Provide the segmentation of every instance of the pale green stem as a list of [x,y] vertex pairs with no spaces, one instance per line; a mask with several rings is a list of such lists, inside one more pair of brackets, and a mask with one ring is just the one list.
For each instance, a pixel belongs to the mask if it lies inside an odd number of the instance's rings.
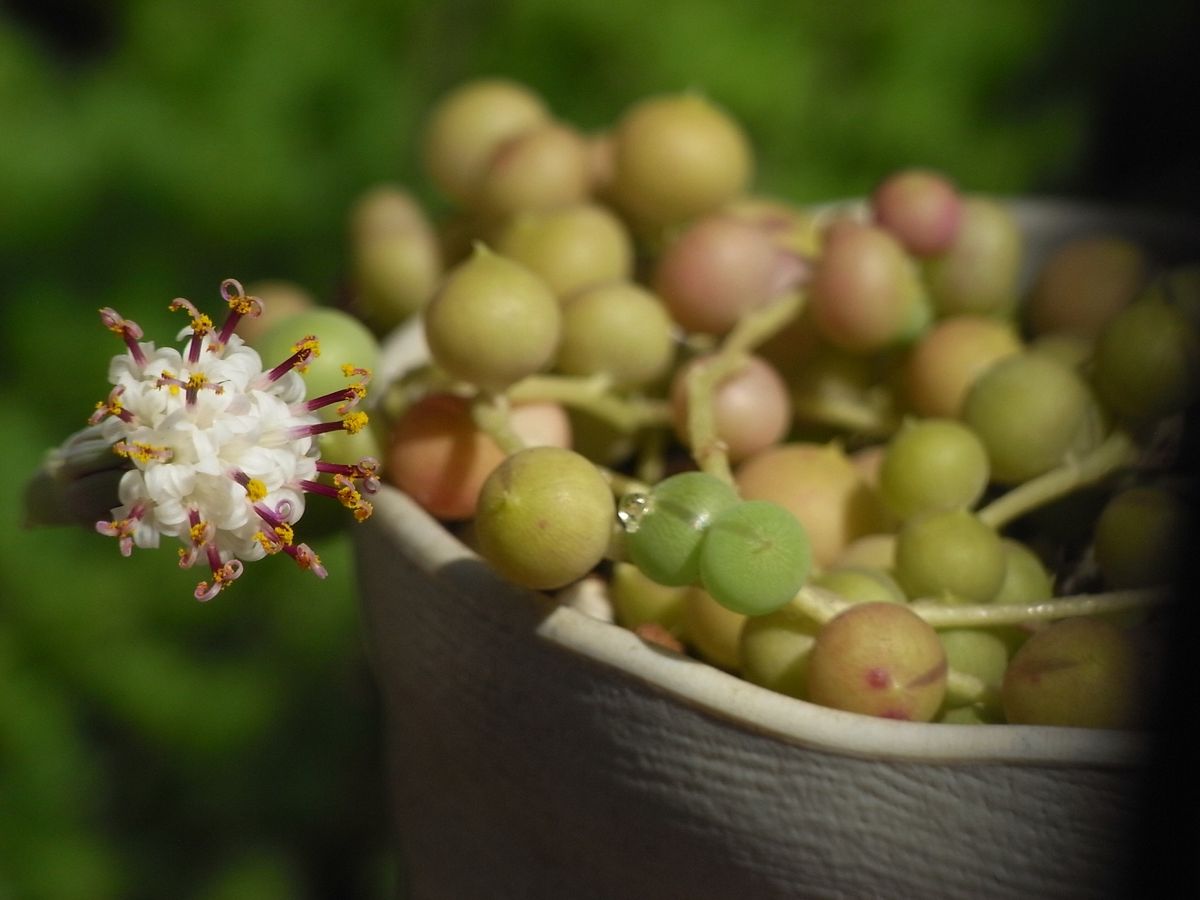
[[473,421],[480,430],[489,435],[506,455],[511,455],[525,448],[525,442],[511,426],[509,399],[503,394],[481,393],[472,400],[470,409]]
[[468,396],[474,393],[474,388],[462,382],[453,380],[441,370],[432,365],[424,365],[409,371],[398,379],[388,384],[376,402],[387,418],[393,421],[398,418],[419,398],[435,392],[452,392]]
[[899,424],[897,419],[866,404],[848,399],[825,398],[811,399],[798,396],[793,398],[793,404],[798,420],[841,429],[865,436],[886,436],[895,432]]
[[986,706],[999,705],[999,694],[995,687],[989,685],[975,675],[948,667],[946,688],[948,696],[955,700],[957,704],[980,704]]
[[639,449],[636,469],[637,475],[642,481],[651,484],[656,483],[664,478],[665,466],[665,432],[661,430],[652,430],[645,433],[642,439]]
[[789,294],[764,307],[746,314],[728,334],[710,358],[689,373],[687,382],[688,416],[687,421],[688,443],[694,457],[702,470],[732,483],[733,479],[726,447],[717,434],[715,421],[714,390],[722,380],[740,369],[748,353],[775,334],[795,317],[802,308],[803,294]]
[[802,311],[805,299],[804,294],[792,293],[773,300],[770,304],[747,313],[742,318],[721,342],[718,354],[726,352],[742,353],[751,351],[776,334]]
[[1115,431],[1105,441],[1078,459],[1069,459],[1062,465],[1014,488],[979,510],[978,516],[981,521],[998,530],[1007,524],[1033,510],[1069,494],[1076,489],[1097,482],[1135,461],[1137,449],[1131,438],[1123,431]]
[[[930,625],[938,629],[1011,625],[1040,620],[1045,621],[1085,615],[1101,615],[1145,608],[1161,603],[1170,598],[1166,588],[1129,590],[1095,594],[1066,596],[1027,604],[950,605],[933,599],[916,599],[908,606]],[[798,593],[793,602],[815,621],[822,624],[850,606],[850,602],[827,590],[806,585]]]
[[1047,621],[1079,616],[1102,615],[1146,608],[1166,601],[1170,595],[1166,589],[1138,589],[1096,594],[1067,596],[1029,604],[981,605],[952,606],[933,600],[916,600],[909,607],[934,628],[951,628],[1014,625],[1032,621]]
[[850,606],[851,602],[826,589],[809,586],[805,586],[800,589],[793,601],[807,616],[819,624],[823,624]]
[[648,483],[602,466],[596,466],[597,470],[604,478],[615,496],[619,499],[627,494],[634,493],[647,494],[651,489]]
[[555,375],[533,375],[508,388],[507,395],[512,402],[556,402],[590,414],[606,422],[624,433],[633,433],[642,428],[669,424],[669,409],[666,402],[638,397],[623,398],[612,394],[610,381],[602,376],[578,377]]
[[688,413],[687,420],[688,441],[693,456],[702,470],[732,484],[733,478],[726,445],[718,436],[715,415],[714,394],[715,388],[724,378],[738,370],[744,363],[746,356],[743,352],[729,353],[723,350],[708,361],[695,367],[688,375],[686,384]]

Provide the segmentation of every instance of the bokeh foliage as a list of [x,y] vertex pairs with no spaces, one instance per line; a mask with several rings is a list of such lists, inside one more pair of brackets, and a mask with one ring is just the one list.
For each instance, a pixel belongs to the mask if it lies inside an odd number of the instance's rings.
[[98,324],[96,308],[114,305],[161,341],[181,326],[164,307],[177,294],[213,306],[221,278],[291,278],[332,303],[343,279],[343,216],[357,193],[381,179],[407,183],[436,210],[441,202],[421,179],[417,141],[421,118],[441,91],[474,74],[505,74],[535,86],[559,115],[590,130],[605,127],[635,98],[662,90],[699,89],[742,119],[760,152],[759,188],[803,202],[861,193],[891,168],[918,163],[943,168],[972,190],[1100,193],[1094,175],[1106,172],[1107,196],[1157,200],[1178,197],[1159,184],[1146,194],[1095,154],[1095,129],[1115,126],[1106,105],[1116,65],[1138,58],[1137,27],[1169,41],[1180,14],[1173,3],[1138,5],[1137,15],[1061,0],[974,4],[941,0],[865,3],[697,0],[526,0],[519,2],[143,0],[37,3],[10,3],[0,20],[0,405],[11,475],[0,484],[0,898],[344,898],[384,896],[391,881],[380,759],[379,709],[361,646],[348,539],[339,533],[314,540],[332,575],[322,584],[276,559],[253,566],[237,587],[206,606],[191,601],[189,574],[175,571],[168,552],[120,559],[111,541],[84,531],[21,529],[21,486],[46,449],[80,426],[105,389],[106,362],[119,346]]

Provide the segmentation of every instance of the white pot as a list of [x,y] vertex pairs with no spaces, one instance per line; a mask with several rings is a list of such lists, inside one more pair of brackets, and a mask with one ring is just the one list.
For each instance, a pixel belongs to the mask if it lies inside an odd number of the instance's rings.
[[[1107,896],[1129,858],[1148,745],[1140,734],[1049,727],[929,725],[874,719],[823,708],[767,691],[706,665],[653,647],[630,633],[507,583],[403,494],[384,487],[371,520],[354,533],[370,651],[386,709],[391,798],[402,854],[401,870],[414,897],[678,898],[867,897],[986,897]],[[1153,220],[1046,201],[1013,204],[1028,239],[1031,268],[1050,246],[1068,235],[1115,228],[1174,255],[1200,247],[1196,233]],[[408,331],[388,347],[385,376],[410,366],[423,352],[418,332]]]

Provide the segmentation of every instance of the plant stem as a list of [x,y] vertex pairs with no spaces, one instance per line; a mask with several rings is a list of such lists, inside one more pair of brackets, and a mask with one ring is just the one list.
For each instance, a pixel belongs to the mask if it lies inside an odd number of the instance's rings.
[[998,691],[978,677],[966,672],[948,667],[947,676],[946,694],[962,704],[979,704],[985,706],[995,706],[999,704],[999,698]]
[[1014,625],[1037,620],[1054,620],[1077,616],[1107,614],[1145,608],[1165,601],[1169,595],[1165,589],[1138,589],[1096,594],[1067,596],[1029,604],[958,606],[947,605],[936,600],[916,600],[911,605],[913,611],[935,628],[948,628]]
[[1062,497],[1081,487],[1097,482],[1116,471],[1133,463],[1136,458],[1136,445],[1124,431],[1116,430],[1098,446],[1078,459],[1069,459],[1062,465],[1014,488],[979,510],[978,516],[981,521],[998,530],[1014,520],[1037,508]]
[[669,411],[665,402],[639,397],[622,398],[613,394],[608,379],[595,376],[586,378],[556,375],[535,375],[526,378],[511,387],[506,394],[512,402],[532,402],[541,401],[556,402],[588,413],[606,422],[624,433],[632,433],[644,427],[669,424]]
[[804,295],[793,293],[784,296],[763,307],[743,316],[712,355],[689,373],[686,387],[688,404],[687,430],[689,448],[701,469],[730,483],[733,479],[726,446],[717,435],[713,394],[717,385],[742,367],[749,352],[779,331],[801,311]]
[[805,586],[800,589],[793,601],[809,618],[822,625],[853,604],[830,591],[812,586]]
[[390,421],[396,420],[419,398],[435,392],[452,392],[462,395],[470,395],[473,391],[473,387],[449,378],[443,371],[429,363],[409,371],[386,386],[377,404]]
[[[953,606],[934,599],[916,599],[908,606],[930,625],[938,629],[1014,625],[1040,620],[1053,620],[1086,615],[1100,615],[1146,608],[1166,601],[1170,595],[1166,589],[1138,589],[1095,594],[1067,596],[1027,604],[981,605]],[[834,593],[820,588],[805,585],[797,594],[793,602],[817,623],[823,624],[853,604]]]
[[631,477],[603,466],[596,466],[599,473],[603,476],[613,493],[618,499],[630,493],[647,494],[651,488],[647,483],[636,478]]
[[489,435],[506,455],[511,455],[525,448],[525,442],[511,426],[509,400],[506,395],[481,392],[472,400],[470,409],[473,421],[480,430]]
[[897,419],[867,404],[849,399],[833,398],[806,398],[799,396],[793,398],[793,405],[798,419],[810,423],[832,427],[871,437],[886,436],[894,433],[898,426]]

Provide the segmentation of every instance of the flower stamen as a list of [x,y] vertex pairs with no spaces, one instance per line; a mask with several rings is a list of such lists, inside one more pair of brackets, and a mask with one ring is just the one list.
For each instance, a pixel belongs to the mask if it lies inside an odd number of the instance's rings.
[[288,524],[284,522],[274,525],[270,532],[263,530],[256,532],[255,536],[267,554],[272,555],[292,545],[294,538],[294,529]]
[[170,460],[173,454],[171,448],[142,441],[127,442],[122,440],[117,442],[113,447],[113,451],[122,457],[129,458],[144,465],[152,461],[159,462],[165,462]]
[[125,557],[131,556],[134,544],[133,532],[146,513],[146,506],[140,503],[134,505],[125,517],[106,521],[102,520],[95,523],[96,530],[101,534],[118,538],[120,554]]
[[334,463],[318,460],[315,466],[318,472],[335,475],[343,475],[350,479],[357,481],[362,481],[361,490],[369,494],[376,493],[380,487],[379,470],[379,461],[371,457],[363,457],[355,464]]
[[365,412],[357,411],[347,415],[340,421],[322,422],[314,424],[294,426],[287,430],[288,439],[293,439],[344,430],[350,434],[356,434],[368,425],[369,417]]
[[109,416],[115,416],[127,423],[132,424],[135,420],[134,415],[126,409],[120,400],[126,389],[122,385],[117,385],[110,392],[107,399],[96,403],[95,410],[88,419],[88,425],[96,425]]
[[284,361],[259,378],[254,387],[263,388],[275,382],[294,369],[302,374],[306,371],[308,362],[312,357],[320,355],[319,343],[315,336],[308,335],[293,346],[293,353]]
[[357,522],[362,522],[369,518],[373,512],[373,504],[367,501],[349,476],[339,473],[334,475],[334,485],[330,485],[308,479],[300,481],[299,486],[306,492],[321,495],[336,500],[353,513]]
[[140,368],[144,368],[148,360],[138,342],[143,335],[142,329],[134,321],[125,319],[113,308],[106,307],[100,309],[101,320],[107,328],[122,337],[128,349],[129,354]]
[[344,416],[366,396],[371,374],[369,370],[348,365],[344,365],[341,370],[346,377],[360,376],[360,380],[352,383],[342,390],[332,392],[296,405],[296,411],[312,412],[340,401],[345,401],[337,410],[338,415]]
[[240,320],[244,317],[258,317],[262,313],[264,305],[260,298],[247,295],[241,283],[237,279],[230,278],[223,281],[220,288],[221,296],[227,301],[230,311],[217,336],[208,346],[211,351],[217,352],[225,346]]
[[219,383],[209,381],[208,376],[201,372],[192,373],[185,381],[177,377],[169,370],[164,369],[156,382],[157,388],[167,386],[173,395],[177,395],[182,388],[185,392],[185,402],[189,408],[195,405],[200,390],[212,390],[216,395],[224,394],[224,387]]
[[199,601],[206,602],[212,599],[234,581],[241,576],[244,570],[244,564],[238,558],[232,558],[227,561],[214,566],[212,570],[213,580],[211,584],[203,580],[198,583],[194,593],[195,598]]
[[194,365],[199,361],[203,337],[211,332],[213,325],[212,320],[206,315],[200,312],[196,306],[185,298],[175,298],[169,306],[170,311],[186,310],[191,317],[191,327],[192,335],[188,349],[188,362]]
[[298,565],[303,569],[311,571],[318,577],[324,579],[328,573],[321,563],[319,558],[306,543],[294,546],[289,546],[284,548],[293,558]]
[[194,564],[200,553],[211,541],[215,533],[213,526],[208,522],[203,520],[198,509],[192,508],[189,512],[189,535],[190,545],[179,550],[179,564],[181,568],[189,568]]

